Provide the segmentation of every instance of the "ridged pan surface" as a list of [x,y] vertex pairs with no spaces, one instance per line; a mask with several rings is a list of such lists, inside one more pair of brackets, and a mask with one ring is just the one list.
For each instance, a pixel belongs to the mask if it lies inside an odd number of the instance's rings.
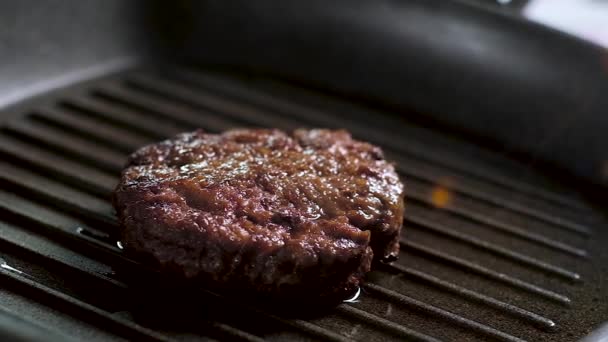
[[[49,338],[88,340],[251,340],[422,340],[570,341],[585,336],[607,318],[608,231],[605,219],[566,185],[558,184],[528,167],[468,143],[411,124],[402,117],[259,77],[238,77],[191,68],[167,66],[129,69],[53,91],[12,106],[0,115],[0,312],[48,333]],[[406,185],[406,214],[399,261],[371,272],[358,300],[315,314],[287,315],[261,307],[252,301],[223,297],[202,289],[181,298],[166,280],[123,256],[116,239],[117,223],[108,199],[128,154],[141,146],[195,128],[218,132],[235,127],[274,127],[289,130],[299,127],[346,128],[356,137],[382,146],[388,159],[394,161]]]

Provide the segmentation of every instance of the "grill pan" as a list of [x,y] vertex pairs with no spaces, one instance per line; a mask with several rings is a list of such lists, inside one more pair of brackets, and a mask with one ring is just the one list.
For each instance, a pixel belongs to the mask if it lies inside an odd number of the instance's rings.
[[[0,324],[10,338],[60,340],[261,340],[420,340],[570,341],[585,337],[608,317],[606,278],[608,233],[605,218],[574,190],[574,184],[560,183],[526,166],[478,146],[413,124],[388,111],[347,101],[254,74],[237,75],[193,67],[136,64],[22,101],[2,111],[0,139]],[[349,129],[355,137],[381,145],[406,183],[406,215],[400,260],[372,271],[357,300],[314,315],[299,315],[299,308],[291,308],[289,314],[274,312],[248,300],[223,297],[202,289],[191,290],[197,295],[181,299],[193,305],[175,304],[175,290],[160,276],[123,256],[116,240],[117,224],[108,199],[128,154],[139,146],[199,127],[215,133],[232,127],[276,127],[288,130],[298,127],[332,127]]]

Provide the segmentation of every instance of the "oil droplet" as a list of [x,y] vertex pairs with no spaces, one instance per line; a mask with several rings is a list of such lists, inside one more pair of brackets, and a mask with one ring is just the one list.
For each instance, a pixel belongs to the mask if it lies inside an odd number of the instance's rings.
[[451,202],[452,196],[451,191],[446,188],[442,186],[438,185],[433,188],[430,197],[431,203],[436,207],[441,208],[445,208]]
[[390,303],[387,305],[387,309],[385,315],[386,317],[390,317],[392,314],[393,309],[391,304]]
[[124,248],[121,242],[122,241],[116,241],[116,244],[119,249],[123,250]]
[[6,262],[3,258],[0,258],[0,268],[4,269],[21,274],[24,274],[24,272],[9,265]]
[[358,298],[360,297],[361,293],[361,288],[359,287],[357,287],[357,290],[353,297],[350,298],[342,301],[345,303],[357,303],[359,302]]

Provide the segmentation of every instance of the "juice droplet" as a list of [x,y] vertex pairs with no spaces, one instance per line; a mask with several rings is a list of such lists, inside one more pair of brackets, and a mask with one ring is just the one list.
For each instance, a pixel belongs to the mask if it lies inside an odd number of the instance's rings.
[[355,303],[359,302],[358,300],[361,294],[361,288],[359,287],[357,287],[355,294],[350,298],[342,301],[345,303]]

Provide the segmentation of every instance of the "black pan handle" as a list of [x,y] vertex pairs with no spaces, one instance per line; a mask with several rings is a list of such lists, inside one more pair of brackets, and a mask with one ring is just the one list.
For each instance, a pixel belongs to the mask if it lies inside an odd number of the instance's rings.
[[599,47],[515,16],[503,14],[456,1],[440,0],[323,0],[241,1],[210,0],[191,4],[194,17],[189,35],[181,49],[189,57],[204,62],[255,68],[314,83],[318,85],[378,99],[390,104],[411,109],[434,120],[496,142],[506,147],[552,163],[594,182],[605,182],[608,178],[608,115],[608,53]]

